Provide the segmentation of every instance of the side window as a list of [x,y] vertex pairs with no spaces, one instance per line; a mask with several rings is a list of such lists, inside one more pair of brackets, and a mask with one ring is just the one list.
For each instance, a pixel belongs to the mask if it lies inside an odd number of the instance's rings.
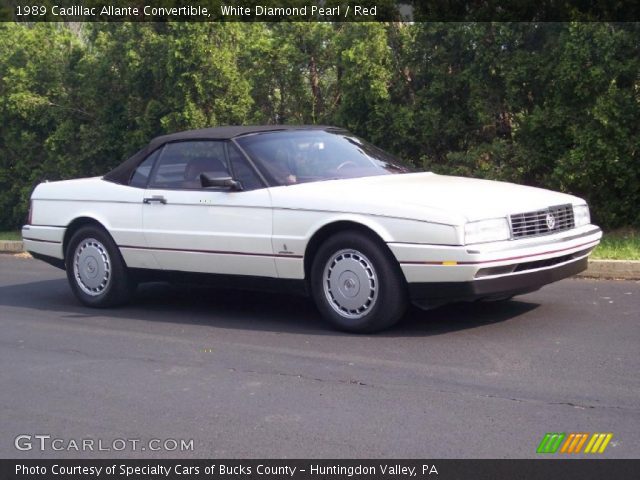
[[244,190],[252,190],[265,187],[263,183],[256,173],[252,166],[248,162],[246,158],[233,143],[229,142],[228,147],[229,159],[233,170],[235,174],[234,178],[240,181]]
[[150,186],[156,188],[201,189],[200,174],[205,173],[213,177],[224,177],[230,175],[225,159],[223,142],[215,141],[186,141],[167,144],[162,151],[151,179]]
[[155,162],[159,155],[161,149],[156,149],[151,155],[147,156],[145,160],[137,167],[132,176],[129,183],[130,186],[140,188],[146,188],[151,171]]

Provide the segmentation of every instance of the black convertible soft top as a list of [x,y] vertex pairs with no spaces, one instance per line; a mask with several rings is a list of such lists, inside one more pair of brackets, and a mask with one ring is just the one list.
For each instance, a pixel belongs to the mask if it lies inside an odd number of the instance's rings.
[[264,125],[260,126],[227,126],[185,131],[157,137],[151,140],[149,144],[117,167],[106,174],[102,179],[120,184],[128,184],[130,178],[133,172],[144,158],[149,154],[166,143],[190,140],[228,140],[240,136],[255,133],[278,131],[305,130],[342,130],[337,127],[313,125]]

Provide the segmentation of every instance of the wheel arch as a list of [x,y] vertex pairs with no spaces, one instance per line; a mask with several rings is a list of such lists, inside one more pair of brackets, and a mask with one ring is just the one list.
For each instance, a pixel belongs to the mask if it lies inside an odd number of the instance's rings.
[[66,260],[66,255],[67,249],[69,242],[75,233],[81,228],[87,226],[94,226],[99,228],[102,230],[113,240],[113,238],[109,232],[105,225],[98,220],[92,217],[86,216],[80,216],[72,220],[67,226],[64,234],[62,247],[64,260]]
[[304,254],[304,274],[306,282],[309,282],[311,269],[316,255],[321,245],[330,237],[340,232],[349,231],[357,231],[375,241],[392,259],[397,260],[387,245],[386,241],[390,238],[388,232],[383,228],[379,226],[375,226],[355,219],[347,218],[341,219],[335,219],[319,227],[311,236],[306,246]]

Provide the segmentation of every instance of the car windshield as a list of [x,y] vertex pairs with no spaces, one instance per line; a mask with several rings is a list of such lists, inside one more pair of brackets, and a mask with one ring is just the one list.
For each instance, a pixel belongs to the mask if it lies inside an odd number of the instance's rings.
[[276,185],[285,185],[326,180],[361,177],[411,172],[409,168],[401,164],[396,158],[380,149],[360,139],[345,132],[335,132],[319,130],[292,131],[260,133],[237,138],[237,142],[247,153],[270,182]]

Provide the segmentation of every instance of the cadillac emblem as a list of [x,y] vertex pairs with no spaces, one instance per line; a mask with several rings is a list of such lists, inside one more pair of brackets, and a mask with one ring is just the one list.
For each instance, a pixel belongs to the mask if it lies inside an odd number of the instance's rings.
[[553,214],[552,213],[548,213],[546,216],[546,224],[549,230],[553,230],[555,226],[556,222],[556,220]]

